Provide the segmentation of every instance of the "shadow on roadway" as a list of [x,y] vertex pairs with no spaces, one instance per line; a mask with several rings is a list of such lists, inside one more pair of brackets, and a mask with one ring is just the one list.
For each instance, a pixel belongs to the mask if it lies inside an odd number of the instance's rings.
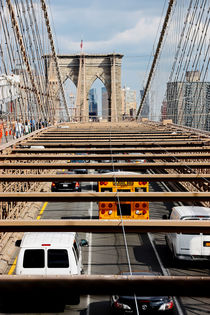
[[160,257],[165,268],[170,269],[170,268],[183,269],[189,270],[194,269],[192,270],[199,269],[199,272],[201,275],[202,271],[203,271],[206,276],[206,273],[210,274],[210,260],[200,261],[187,261],[176,259],[174,259],[172,254],[170,250],[166,244],[159,244],[157,245],[156,243],[156,248]]
[[147,234],[139,234],[140,241],[141,245],[139,246],[135,246],[133,249],[134,254],[136,261],[142,265],[142,267],[145,266],[149,266],[153,272],[161,272],[161,270],[159,266],[159,264],[154,252]]
[[96,315],[101,314],[99,315],[111,314],[111,309],[110,302],[108,301],[102,301],[98,302],[94,302],[90,303],[88,309],[85,309],[80,312],[80,315],[88,315],[86,314]]
[[65,220],[78,219],[76,220],[82,219],[80,220],[85,219],[98,219],[98,216],[91,216],[93,217],[87,216],[72,216],[68,217],[61,217],[61,219]]
[[11,300],[3,303],[4,304],[0,304],[0,313],[48,313],[57,313],[64,312],[64,309],[65,305],[61,303],[62,304],[52,304],[52,301],[49,301],[50,305],[46,305],[46,303],[40,303],[39,301],[35,300],[31,303],[27,303],[25,299],[23,299],[22,302],[18,301],[14,302],[11,303]]

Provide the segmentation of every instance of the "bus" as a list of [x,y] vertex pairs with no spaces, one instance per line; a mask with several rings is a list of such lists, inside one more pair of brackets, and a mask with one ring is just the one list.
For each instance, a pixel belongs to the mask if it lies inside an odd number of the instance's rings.
[[[101,201],[98,203],[99,207],[99,219],[121,219],[121,213],[124,220],[125,219],[145,220],[149,219],[149,201],[124,201],[119,203],[113,201],[107,202],[109,201]],[[145,192],[145,193],[149,191],[149,183],[146,181],[137,182],[133,181],[125,181],[122,180],[118,181],[98,181],[98,192]],[[115,173],[111,172],[106,174],[114,174],[131,175],[135,173],[130,172],[119,172]]]

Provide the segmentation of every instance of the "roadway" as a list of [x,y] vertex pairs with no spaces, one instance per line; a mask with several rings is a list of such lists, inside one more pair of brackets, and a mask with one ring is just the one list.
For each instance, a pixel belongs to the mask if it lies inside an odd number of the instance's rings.
[[[133,234],[126,234],[126,238],[132,271],[151,271],[160,272],[166,275],[209,275],[209,268],[208,263],[177,263],[173,262],[172,257],[166,245],[163,234],[143,234],[139,235]],[[123,235],[117,234],[108,234],[78,233],[81,239],[86,238],[89,242],[89,247],[82,247],[84,270],[85,274],[117,274],[123,271],[129,271],[128,262]],[[98,212],[98,207],[96,202],[73,202],[71,203],[48,203],[41,217],[43,219],[56,219],[69,218],[73,219],[80,218],[97,218]],[[82,296],[80,304],[73,306],[68,305],[65,307],[64,314],[72,315],[81,314],[94,315],[99,314],[111,314],[109,299],[110,301],[110,296]],[[174,314],[184,314],[188,315],[197,314],[210,314],[210,299],[204,298],[182,298],[176,300],[178,307]],[[159,202],[150,202],[150,219],[161,219],[163,214],[168,214],[174,204]],[[160,184],[151,183],[150,186],[150,191],[160,191],[166,189]],[[95,186],[82,182],[82,191],[93,190]]]

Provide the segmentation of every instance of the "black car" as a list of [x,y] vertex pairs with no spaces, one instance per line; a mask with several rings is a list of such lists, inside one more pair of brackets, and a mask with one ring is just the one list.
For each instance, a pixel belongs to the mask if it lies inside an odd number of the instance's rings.
[[[137,303],[139,312],[139,314],[146,313],[152,313],[161,312],[163,311],[168,313],[172,313],[174,308],[174,306],[173,299],[169,296],[136,296]],[[137,314],[136,308],[135,297],[133,296],[123,296],[113,295],[111,298],[111,305],[112,313],[117,314]],[[136,272],[132,274],[135,275],[157,275],[156,273]],[[122,273],[125,275],[129,275],[131,273]]]
[[[51,185],[51,191],[54,192],[81,192],[81,186],[79,182],[77,181],[65,182],[67,181],[53,181]],[[71,172],[63,172],[61,173],[56,173],[59,174],[75,174]]]
[[[68,171],[73,172],[76,174],[88,174],[88,170],[84,168],[77,168],[79,169],[73,168],[75,169],[68,168]],[[73,160],[69,161],[69,163],[86,163],[86,161],[84,160]]]

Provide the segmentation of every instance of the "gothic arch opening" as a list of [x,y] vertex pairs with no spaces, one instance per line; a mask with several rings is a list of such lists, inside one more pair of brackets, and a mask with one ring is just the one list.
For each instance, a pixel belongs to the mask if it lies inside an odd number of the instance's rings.
[[101,79],[97,77],[91,86],[91,87],[88,93],[88,100],[89,116],[89,120],[96,121],[102,120],[103,119],[107,120],[108,119],[109,111],[109,106],[107,89]]
[[75,85],[72,80],[68,77],[67,78],[64,83],[64,91],[67,104],[70,117],[72,121],[75,121],[76,119],[77,114],[76,109],[76,95],[77,89]]

